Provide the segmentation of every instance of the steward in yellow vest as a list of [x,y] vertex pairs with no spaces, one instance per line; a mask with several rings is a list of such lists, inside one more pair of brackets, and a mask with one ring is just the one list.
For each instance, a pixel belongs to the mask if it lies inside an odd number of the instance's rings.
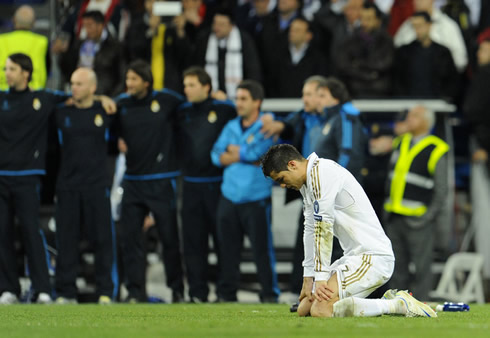
[[[448,184],[448,171],[446,154],[449,150],[448,144],[439,138],[429,134],[435,122],[435,114],[422,106],[416,106],[409,111],[406,120],[400,123],[406,133],[394,140],[388,180],[389,185],[384,207],[386,213],[384,221],[386,232],[391,241],[396,260],[395,268],[390,283],[404,289],[410,289],[419,299],[427,300],[433,285],[431,269],[435,241],[434,232],[439,214],[447,200]],[[416,267],[413,277],[408,269],[411,263]]]
[[[0,34],[0,69],[4,69],[6,61],[9,55],[17,53],[22,53],[27,55],[31,58],[33,66],[32,79],[28,86],[33,89],[41,89],[45,88],[47,79],[49,59],[48,50],[48,39],[44,36],[31,31],[35,20],[34,12],[31,6],[20,6],[14,14],[14,19],[15,30],[8,33]],[[4,72],[0,73],[0,89],[3,90],[9,89],[6,81]]]
[[389,196],[385,204],[385,211],[407,216],[421,216],[425,214],[432,199],[434,184],[433,176],[439,159],[449,150],[448,144],[436,136],[428,135],[421,139],[416,144],[412,144],[413,137],[411,133],[407,133],[394,140],[396,162],[392,162],[389,174],[389,179],[391,180]]

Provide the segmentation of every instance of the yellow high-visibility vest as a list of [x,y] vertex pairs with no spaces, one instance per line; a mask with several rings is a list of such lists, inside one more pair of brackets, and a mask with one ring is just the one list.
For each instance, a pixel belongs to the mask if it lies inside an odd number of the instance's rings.
[[[33,89],[40,89],[45,88],[47,79],[46,59],[46,55],[48,51],[48,39],[44,36],[30,31],[22,30],[18,30],[8,33],[0,34],[0,65],[1,69],[4,69],[8,56],[15,53],[22,53],[27,55],[31,58],[33,65],[32,79],[28,86]],[[8,89],[4,71],[0,72],[0,89],[4,90]]]
[[[427,206],[424,200],[425,196],[419,196],[419,199],[406,197],[405,192],[407,183],[429,191],[433,188],[433,181],[432,177],[435,171],[436,166],[441,157],[449,151],[449,145],[441,139],[432,135],[426,137],[410,148],[412,138],[412,134],[405,134],[394,140],[394,148],[399,148],[399,156],[395,165],[394,170],[390,173],[391,179],[390,193],[389,197],[384,205],[385,211],[407,216],[423,216],[427,210]],[[411,170],[412,164],[418,155],[429,146],[434,147],[428,156],[427,167],[427,174],[431,176],[424,176]]]

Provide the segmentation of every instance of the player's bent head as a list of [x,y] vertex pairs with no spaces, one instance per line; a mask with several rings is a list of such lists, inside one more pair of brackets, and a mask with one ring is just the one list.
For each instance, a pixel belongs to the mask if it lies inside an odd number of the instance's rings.
[[261,159],[261,165],[263,172],[265,176],[270,177],[272,172],[279,173],[279,172],[288,170],[288,163],[292,160],[300,161],[304,161],[305,159],[297,149],[293,146],[289,144],[278,144],[280,145],[275,145],[269,148],[269,150],[265,153]]
[[21,70],[27,72],[28,74],[28,82],[30,82],[32,77],[33,68],[33,64],[31,59],[28,55],[21,53],[15,53],[8,56],[8,59],[15,64],[19,66],[20,66]]

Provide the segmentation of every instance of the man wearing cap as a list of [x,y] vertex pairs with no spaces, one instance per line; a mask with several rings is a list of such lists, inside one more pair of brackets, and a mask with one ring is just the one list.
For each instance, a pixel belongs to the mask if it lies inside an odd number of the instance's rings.
[[129,65],[126,74],[127,93],[121,95],[117,98],[118,110],[118,128],[121,137],[126,146],[126,163],[127,167],[122,184],[124,191],[121,210],[122,240],[122,253],[126,284],[129,293],[128,302],[145,302],[147,298],[145,287],[146,277],[146,258],[143,246],[143,237],[142,228],[145,216],[152,213],[159,236],[163,244],[163,259],[168,286],[172,291],[172,302],[179,302],[183,300],[183,273],[176,215],[176,179],[180,174],[177,167],[175,137],[174,137],[176,109],[184,100],[179,94],[167,89],[158,92],[152,90],[153,80],[150,64],[138,59]]

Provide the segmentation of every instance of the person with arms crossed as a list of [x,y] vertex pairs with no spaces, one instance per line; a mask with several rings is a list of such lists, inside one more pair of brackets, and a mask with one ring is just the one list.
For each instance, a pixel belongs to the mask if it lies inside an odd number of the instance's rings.
[[258,162],[260,158],[274,142],[271,138],[266,139],[264,134],[260,132],[262,125],[260,107],[265,94],[261,85],[253,80],[245,80],[239,84],[236,94],[236,104],[238,117],[227,123],[213,147],[211,154],[211,159],[216,166],[225,168],[221,188],[222,195],[217,212],[217,220],[219,245],[222,251],[220,267],[220,279],[218,291],[218,300],[228,302],[237,301],[237,292],[240,276],[240,260],[244,233],[250,240],[254,259],[257,269],[258,278],[261,285],[260,301],[274,303],[278,301],[279,291],[275,266],[275,255],[272,241],[271,224],[271,194],[272,182],[265,179],[262,175]]
[[[271,147],[261,160],[263,173],[282,186],[299,190],[303,197],[305,220],[304,242],[305,250],[303,287],[300,296],[300,304],[297,311],[300,316],[310,315],[317,317],[376,316],[384,314],[400,314],[408,316],[437,317],[436,313],[427,305],[418,301],[407,292],[390,290],[385,293],[384,299],[364,299],[377,288],[386,283],[393,273],[395,260],[390,240],[386,236],[376,215],[363,189],[349,171],[333,161],[320,158],[314,152],[306,159],[291,145],[283,144]],[[345,255],[331,264],[332,243],[334,234],[338,238]]]

